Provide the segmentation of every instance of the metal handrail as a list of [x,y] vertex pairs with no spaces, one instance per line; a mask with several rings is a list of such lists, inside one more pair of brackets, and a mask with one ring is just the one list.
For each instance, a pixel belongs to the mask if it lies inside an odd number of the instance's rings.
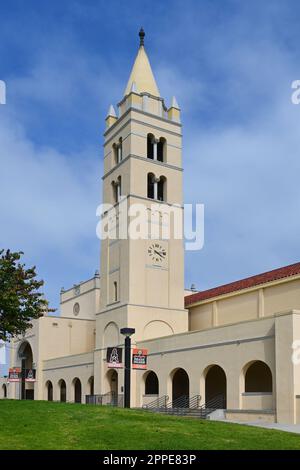
[[168,395],[165,395],[161,397],[157,397],[156,399],[144,406],[144,408],[148,409],[157,408],[166,408],[168,403],[169,397]]
[[189,408],[189,396],[185,395],[182,396],[177,398],[178,399],[173,400],[167,404],[167,408]]
[[110,406],[123,407],[123,395],[119,395],[114,392],[107,392],[106,394],[90,395],[86,395],[86,404],[101,405],[106,405]]
[[201,411],[201,416],[202,414],[204,418],[205,417],[209,414],[218,409],[224,409],[225,407],[225,395],[223,394],[219,394],[208,401],[199,407]]

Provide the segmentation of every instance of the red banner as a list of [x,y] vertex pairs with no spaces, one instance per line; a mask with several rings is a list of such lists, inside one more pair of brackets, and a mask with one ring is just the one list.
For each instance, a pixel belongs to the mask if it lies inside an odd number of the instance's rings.
[[9,371],[9,379],[8,377],[9,382],[19,382],[21,379],[21,368],[10,368]]
[[135,369],[143,369],[143,370],[147,369],[147,360],[148,350],[146,349],[139,349],[135,348],[137,349],[133,349],[132,356],[132,368]]

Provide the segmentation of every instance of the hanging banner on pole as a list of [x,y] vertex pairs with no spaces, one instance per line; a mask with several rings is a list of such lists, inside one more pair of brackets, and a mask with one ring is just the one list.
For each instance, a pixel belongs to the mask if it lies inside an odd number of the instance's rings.
[[25,382],[35,382],[36,380],[36,370],[34,369],[26,369],[25,376]]
[[21,368],[10,368],[9,371],[9,376],[8,381],[11,382],[20,382],[21,378]]
[[107,357],[106,359],[108,368],[123,368],[122,359],[122,348],[112,347],[108,347],[107,350]]
[[143,369],[143,370],[147,369],[147,360],[148,350],[146,349],[133,349],[132,362],[132,368],[135,369]]

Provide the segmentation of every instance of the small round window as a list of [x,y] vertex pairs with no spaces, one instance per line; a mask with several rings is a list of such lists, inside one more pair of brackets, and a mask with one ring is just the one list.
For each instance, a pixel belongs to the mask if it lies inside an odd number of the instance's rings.
[[80,311],[80,307],[79,303],[75,303],[73,308],[73,312],[76,317],[78,315]]

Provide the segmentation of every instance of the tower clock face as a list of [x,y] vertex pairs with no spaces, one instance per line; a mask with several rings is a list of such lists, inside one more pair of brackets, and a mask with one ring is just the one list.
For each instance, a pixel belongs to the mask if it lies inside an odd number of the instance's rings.
[[148,246],[148,254],[154,264],[161,264],[166,260],[167,256],[167,252],[165,248],[159,243],[158,242],[154,242]]

